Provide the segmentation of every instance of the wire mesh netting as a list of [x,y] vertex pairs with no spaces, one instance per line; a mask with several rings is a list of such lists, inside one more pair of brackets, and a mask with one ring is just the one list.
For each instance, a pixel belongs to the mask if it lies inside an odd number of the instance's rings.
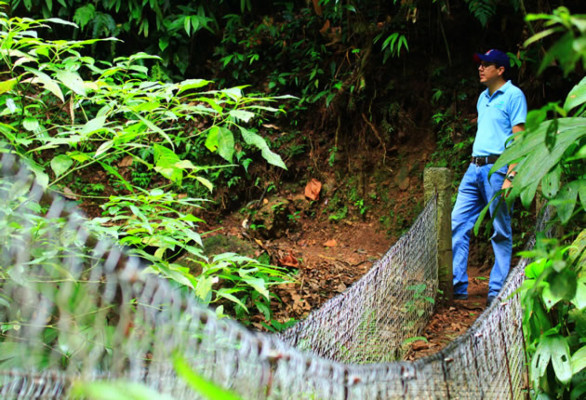
[[155,275],[145,274],[140,261],[106,240],[97,241],[85,228],[84,220],[69,202],[49,195],[36,183],[28,169],[20,166],[10,157],[3,157],[0,184],[0,395],[2,399],[68,399],[74,381],[119,380],[144,383],[156,391],[181,399],[200,398],[176,372],[173,362],[179,356],[201,377],[233,391],[245,399],[499,399],[524,397],[526,374],[519,300],[512,295],[523,279],[523,262],[513,270],[497,301],[476,322],[468,332],[437,354],[414,362],[393,361],[402,354],[404,339],[417,335],[433,308],[432,300],[437,290],[436,202],[430,201],[414,225],[360,281],[281,335],[252,332],[230,319],[217,319],[215,313],[200,305],[188,292]]

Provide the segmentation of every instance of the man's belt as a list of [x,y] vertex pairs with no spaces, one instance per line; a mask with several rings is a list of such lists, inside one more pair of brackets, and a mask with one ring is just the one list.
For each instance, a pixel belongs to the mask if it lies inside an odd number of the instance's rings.
[[488,164],[494,164],[497,160],[499,156],[497,155],[489,155],[491,156],[478,157],[474,157],[474,155],[471,159],[471,163],[476,165],[478,166],[482,166]]

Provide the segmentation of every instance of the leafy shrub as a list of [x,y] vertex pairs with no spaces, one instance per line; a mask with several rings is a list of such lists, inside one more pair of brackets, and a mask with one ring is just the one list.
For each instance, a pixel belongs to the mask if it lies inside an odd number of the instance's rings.
[[[24,18],[10,18],[0,13],[1,34],[0,39],[1,69],[8,78],[0,83],[0,104],[4,107],[1,116],[0,137],[31,166],[38,180],[44,187],[61,190],[72,198],[77,196],[68,185],[73,182],[80,188],[79,177],[94,179],[87,188],[99,187],[112,195],[104,205],[105,215],[93,222],[107,225],[101,232],[112,234],[153,263],[152,269],[178,283],[194,290],[214,273],[224,270],[204,257],[197,225],[203,221],[193,215],[193,211],[207,201],[207,197],[193,198],[175,193],[188,183],[206,189],[198,192],[208,196],[216,184],[209,171],[232,168],[239,162],[247,162],[255,154],[277,167],[286,168],[280,156],[272,151],[264,138],[258,134],[254,124],[266,113],[273,114],[280,111],[268,105],[280,99],[244,95],[242,86],[213,91],[212,82],[200,79],[185,80],[178,83],[163,83],[149,79],[149,71],[141,62],[158,58],[142,53],[116,58],[111,64],[82,54],[86,47],[96,43],[97,39],[81,41],[43,40],[38,34],[50,24],[71,24],[60,19],[35,20]],[[250,259],[245,260],[229,255],[234,271],[242,270],[239,280],[230,278],[250,298],[259,295],[268,301],[267,286],[283,280],[283,272]],[[203,265],[203,276],[170,261],[179,251],[189,253]],[[134,165],[151,174],[149,180],[141,179],[136,186],[137,175],[128,170]],[[217,301],[206,294],[199,297],[207,302]],[[246,302],[238,299],[237,304],[247,310]],[[225,299],[236,300],[235,296],[223,295]]]

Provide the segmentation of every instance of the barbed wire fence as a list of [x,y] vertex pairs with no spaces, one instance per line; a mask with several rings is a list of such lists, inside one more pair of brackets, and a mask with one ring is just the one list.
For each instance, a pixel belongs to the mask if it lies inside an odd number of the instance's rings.
[[[231,319],[217,319],[215,313],[199,304],[191,294],[154,275],[142,273],[142,262],[107,240],[96,241],[85,228],[84,219],[68,201],[43,191],[27,168],[18,164],[12,156],[3,156],[0,180],[0,327],[0,397],[4,399],[58,399],[71,397],[71,385],[77,381],[120,380],[143,383],[178,400],[200,398],[176,372],[172,359],[179,355],[197,374],[247,399],[515,399],[526,397],[527,375],[519,298],[514,294],[523,279],[524,259],[513,269],[499,297],[477,320],[468,332],[434,355],[412,362],[394,361],[403,354],[405,339],[419,334],[431,313],[437,288],[435,201],[430,201],[412,227],[363,278],[296,325],[279,335],[250,331]],[[50,206],[45,213],[39,200],[50,195]]]

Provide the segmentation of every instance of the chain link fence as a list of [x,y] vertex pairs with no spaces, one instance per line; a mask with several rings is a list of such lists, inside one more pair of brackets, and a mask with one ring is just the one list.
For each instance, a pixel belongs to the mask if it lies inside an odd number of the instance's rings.
[[434,355],[413,362],[395,361],[404,353],[404,340],[419,334],[432,311],[437,285],[435,201],[430,201],[413,226],[363,278],[281,335],[253,332],[229,319],[217,319],[215,313],[199,304],[189,293],[156,276],[142,273],[141,261],[107,241],[97,241],[84,229],[84,220],[69,202],[46,193],[35,181],[29,170],[5,155],[0,180],[0,386],[1,399],[59,399],[71,397],[71,385],[78,381],[120,380],[143,383],[178,400],[200,398],[175,371],[173,357],[181,357],[198,375],[247,399],[525,399],[527,382],[520,305],[514,292],[523,280],[524,259],[512,272],[496,302],[482,314],[468,332]]

